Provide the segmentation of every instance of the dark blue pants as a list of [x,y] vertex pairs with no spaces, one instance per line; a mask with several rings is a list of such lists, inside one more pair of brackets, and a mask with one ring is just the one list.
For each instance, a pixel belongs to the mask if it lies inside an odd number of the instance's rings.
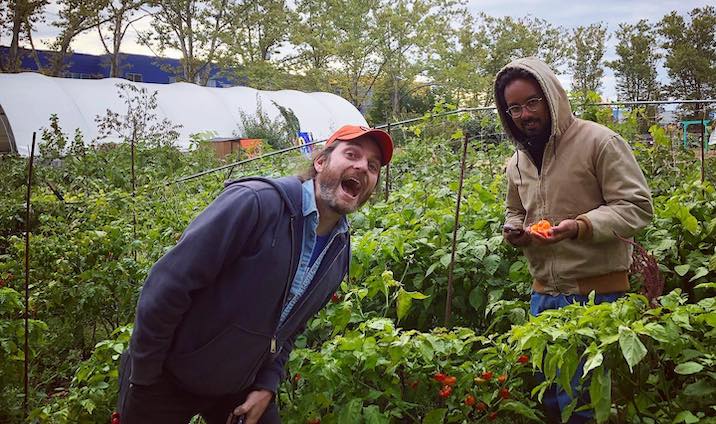
[[[576,303],[583,305],[588,302],[588,295],[564,295],[552,296],[533,292],[530,304],[530,312],[534,317],[544,311],[552,309],[560,309],[571,304]],[[561,411],[571,403],[573,398],[563,389],[553,385],[548,388],[543,397],[543,403],[548,413],[548,422],[561,422]],[[583,388],[579,388],[580,378],[585,360],[583,358],[578,365],[576,373],[571,379],[571,387],[573,394],[579,398],[578,405],[576,409],[585,404],[589,403],[588,386],[588,380]],[[592,419],[593,413],[590,409],[585,411],[575,411],[567,424],[579,424],[588,422]],[[622,292],[606,294],[595,294],[595,304],[606,302],[613,302],[625,294]]]
[[[120,390],[118,404],[121,424],[187,424],[194,415],[201,415],[208,424],[225,424],[230,413],[245,400],[249,390],[233,395],[211,397],[194,394],[181,389],[170,376],[163,375],[158,382],[150,386],[140,386],[129,383],[129,371],[130,365],[129,356],[125,353],[122,357],[119,373]],[[281,421],[276,403],[271,402],[260,419],[258,424],[280,424]]]

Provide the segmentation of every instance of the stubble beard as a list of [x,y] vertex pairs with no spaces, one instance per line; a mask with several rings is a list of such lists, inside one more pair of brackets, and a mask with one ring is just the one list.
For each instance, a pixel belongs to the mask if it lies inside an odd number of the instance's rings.
[[347,215],[356,211],[367,202],[371,195],[371,191],[366,192],[362,197],[359,197],[357,202],[343,205],[341,201],[338,200],[337,192],[340,188],[341,180],[341,176],[329,171],[328,173],[324,173],[320,179],[319,184],[320,189],[319,194],[320,199],[333,211],[341,215]]

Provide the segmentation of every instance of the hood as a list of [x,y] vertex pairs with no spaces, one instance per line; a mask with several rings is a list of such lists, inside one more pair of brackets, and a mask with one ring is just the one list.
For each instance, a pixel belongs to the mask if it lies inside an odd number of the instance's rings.
[[[300,180],[294,176],[285,177],[274,179],[256,176],[253,176],[225,182],[224,184],[224,188],[237,183],[244,183],[252,181],[259,181],[273,186],[279,194],[288,210],[291,217],[296,217],[301,209],[301,204],[302,194],[300,188]],[[289,196],[289,192],[294,192],[293,196]],[[299,189],[295,190],[296,185],[298,185]]]
[[[551,132],[551,137],[559,137],[570,126],[574,119],[568,97],[566,92],[550,67],[538,58],[534,57],[528,57],[515,60],[507,65],[498,72],[495,81],[507,70],[513,68],[517,68],[522,69],[530,73],[537,81],[540,85],[545,95],[550,112],[552,125]],[[503,127],[505,131],[518,148],[523,148],[517,136],[519,131],[506,111],[504,105],[500,105],[496,100],[497,106],[497,111]],[[498,99],[497,91],[495,85],[495,99]]]

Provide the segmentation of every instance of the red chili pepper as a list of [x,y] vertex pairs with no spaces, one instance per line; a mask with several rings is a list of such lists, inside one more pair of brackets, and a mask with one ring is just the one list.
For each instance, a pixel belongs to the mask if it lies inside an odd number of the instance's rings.
[[450,396],[451,395],[453,390],[451,386],[449,386],[445,385],[439,392],[439,396],[442,398],[446,398]]
[[464,401],[465,405],[470,406],[471,406],[475,405],[476,401],[475,397],[469,394],[468,394],[465,399]]

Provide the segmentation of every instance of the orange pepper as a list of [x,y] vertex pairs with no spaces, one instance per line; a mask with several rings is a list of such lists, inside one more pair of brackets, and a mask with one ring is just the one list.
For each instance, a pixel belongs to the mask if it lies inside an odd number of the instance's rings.
[[552,227],[548,220],[543,219],[529,227],[529,231],[535,233],[539,234],[542,236],[547,238],[550,237],[550,230]]

